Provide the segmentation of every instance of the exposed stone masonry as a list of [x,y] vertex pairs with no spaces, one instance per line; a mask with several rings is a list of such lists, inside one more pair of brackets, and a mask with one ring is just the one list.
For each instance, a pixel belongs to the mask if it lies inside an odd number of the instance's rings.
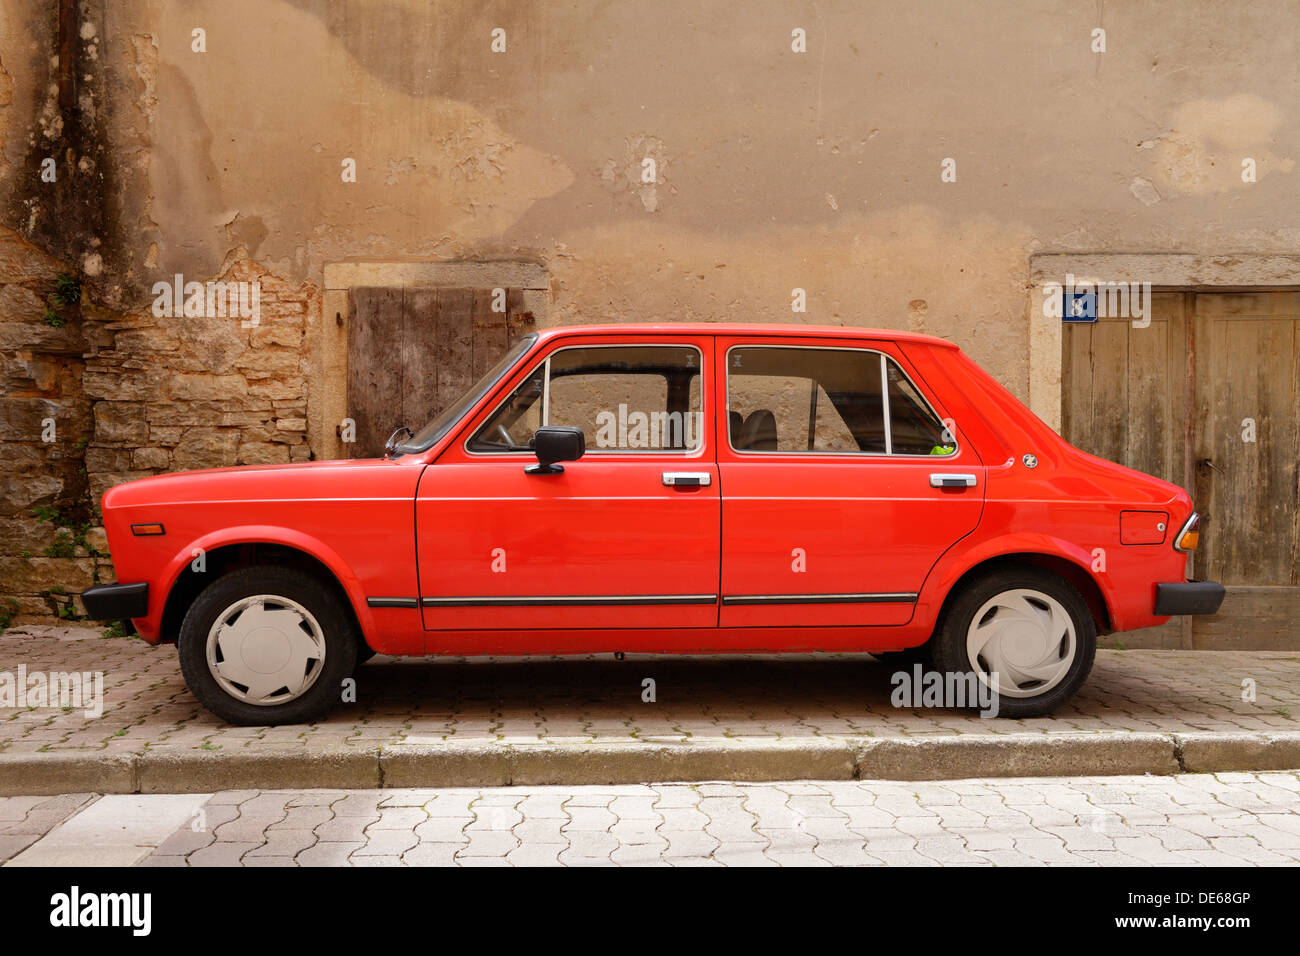
[[156,316],[151,306],[126,313],[108,311],[88,301],[58,310],[61,328],[50,323],[47,309],[55,278],[72,271],[8,230],[0,230],[0,371],[4,386],[0,404],[0,623],[81,613],[72,597],[98,581],[114,580],[97,509],[104,491],[122,481],[173,471],[246,464],[284,463],[308,460],[306,331],[320,317],[320,297],[313,285],[285,282],[244,258],[228,265],[219,281],[260,283],[258,324],[244,328],[239,317]]

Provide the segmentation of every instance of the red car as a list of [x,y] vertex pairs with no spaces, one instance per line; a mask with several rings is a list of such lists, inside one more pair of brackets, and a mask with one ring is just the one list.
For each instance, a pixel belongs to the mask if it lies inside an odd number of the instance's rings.
[[220,469],[153,477],[116,486],[103,497],[103,517],[119,582],[85,592],[86,611],[97,620],[128,619],[148,643],[176,642],[187,684],[202,703],[226,721],[260,725],[309,721],[325,713],[358,663],[373,655],[476,655],[853,651],[920,660],[996,691],[1003,716],[1044,715],[1074,694],[1091,670],[1097,634],[1160,625],[1171,615],[1215,612],[1225,591],[1218,583],[1185,581],[1186,552],[1196,548],[1198,519],[1183,489],[1072,448],[950,342],[927,336],[865,329],[697,324],[559,328],[526,335],[470,390],[420,431],[397,430],[384,458]]

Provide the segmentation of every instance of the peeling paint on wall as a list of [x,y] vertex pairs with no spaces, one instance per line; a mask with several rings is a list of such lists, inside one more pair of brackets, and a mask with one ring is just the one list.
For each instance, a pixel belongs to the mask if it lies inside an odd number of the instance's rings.
[[1243,158],[1251,158],[1255,163],[1259,180],[1273,174],[1289,174],[1294,168],[1294,159],[1275,152],[1284,119],[1282,111],[1276,104],[1257,95],[1243,93],[1225,97],[1194,100],[1180,104],[1174,111],[1169,132],[1157,138],[1152,158],[1156,179],[1170,190],[1186,194],[1204,195],[1248,188],[1241,175]]

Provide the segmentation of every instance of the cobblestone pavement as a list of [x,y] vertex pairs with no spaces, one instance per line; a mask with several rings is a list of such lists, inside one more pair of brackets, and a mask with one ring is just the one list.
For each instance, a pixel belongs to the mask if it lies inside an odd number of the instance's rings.
[[[866,655],[700,658],[611,657],[394,661],[379,657],[358,671],[358,704],[341,705],[319,724],[274,728],[227,727],[203,710],[184,687],[174,647],[151,647],[134,638],[103,638],[99,628],[28,626],[0,634],[0,672],[103,671],[106,703],[101,718],[87,717],[82,710],[0,708],[0,754],[91,751],[133,753],[171,748],[242,750],[385,745],[406,742],[685,740],[702,738],[881,737],[963,734],[1236,731],[1300,731],[1300,654],[1273,652],[1100,651],[1091,677],[1076,699],[1048,719],[986,720],[960,711],[896,709],[890,703],[892,669]],[[655,680],[655,703],[642,701],[644,678]]]
[[[131,827],[97,838],[73,817],[15,861],[20,864],[108,862],[97,843],[112,843],[112,861],[156,866],[615,865],[1279,865],[1300,862],[1300,773],[1270,773],[1132,777],[974,780],[934,783],[852,782],[617,786],[375,791],[233,791],[198,797],[176,817],[175,796],[104,796],[147,822],[153,801],[173,814],[172,831],[139,838],[129,861],[119,854]],[[53,828],[55,800],[61,808],[89,798],[81,795],[55,798],[0,797],[0,821],[6,827]],[[80,835],[59,840],[61,829]]]

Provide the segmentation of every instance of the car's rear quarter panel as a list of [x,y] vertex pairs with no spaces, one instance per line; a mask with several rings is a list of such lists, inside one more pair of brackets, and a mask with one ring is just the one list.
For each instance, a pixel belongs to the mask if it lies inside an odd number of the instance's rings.
[[[985,508],[978,530],[936,564],[917,607],[917,620],[938,614],[951,587],[971,568],[1000,556],[1022,553],[1055,555],[1070,561],[1095,582],[1105,601],[1108,628],[1118,631],[1157,625],[1168,619],[1152,615],[1156,583],[1184,581],[1187,556],[1173,548],[1174,535],[1193,507],[1184,489],[1072,448],[961,351],[912,345],[906,347],[922,375],[942,394],[954,416],[958,430],[975,442],[988,468]],[[1127,546],[1120,542],[1120,513],[1127,510],[1167,511],[1166,535],[1160,543]],[[1034,455],[1035,467],[1025,465],[1024,455]]]

